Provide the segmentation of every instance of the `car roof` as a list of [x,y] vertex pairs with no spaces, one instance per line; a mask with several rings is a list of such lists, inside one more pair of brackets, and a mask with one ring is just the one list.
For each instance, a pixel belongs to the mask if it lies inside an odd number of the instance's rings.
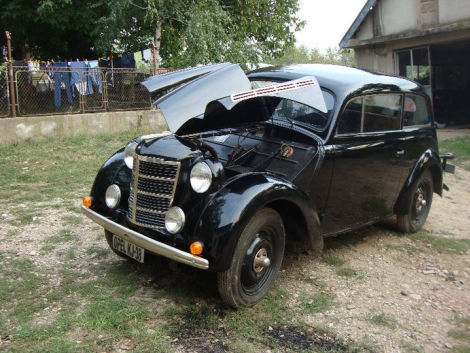
[[411,92],[424,94],[424,89],[416,82],[400,77],[389,74],[376,73],[370,71],[337,65],[321,64],[297,64],[277,67],[269,67],[253,71],[247,75],[251,80],[255,79],[282,80],[290,80],[297,79],[304,76],[315,76],[321,86],[332,91],[339,98],[345,98],[352,95],[386,92]]

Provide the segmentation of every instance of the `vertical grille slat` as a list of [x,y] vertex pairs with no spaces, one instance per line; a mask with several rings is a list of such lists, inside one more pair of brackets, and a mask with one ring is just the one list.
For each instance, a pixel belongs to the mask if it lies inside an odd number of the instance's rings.
[[174,161],[168,161],[161,158],[138,155],[135,155],[133,171],[131,179],[131,190],[129,200],[128,219],[135,224],[146,227],[156,229],[163,229],[165,215],[172,203],[176,189],[177,182],[180,168],[180,162]]

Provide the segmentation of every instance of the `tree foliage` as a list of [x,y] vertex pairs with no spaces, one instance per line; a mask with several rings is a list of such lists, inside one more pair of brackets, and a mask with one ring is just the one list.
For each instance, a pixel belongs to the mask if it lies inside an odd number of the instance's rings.
[[[54,59],[58,57],[66,58],[85,57],[93,55],[93,47],[94,39],[99,35],[96,26],[96,22],[105,12],[104,2],[97,0],[0,0],[0,29],[3,33],[6,29],[12,33],[12,43],[15,58],[22,58],[29,54],[38,58],[50,58]],[[2,44],[6,41],[2,32]]]
[[332,64],[348,66],[354,66],[354,58],[352,50],[344,49],[346,50],[340,50],[333,48],[327,48],[326,52],[322,53],[318,48],[309,49],[304,46],[299,46],[297,47],[291,47],[286,50],[283,56],[270,60],[269,63],[276,65],[284,65],[296,63],[309,63]]
[[158,51],[164,66],[181,67],[212,62],[230,61],[244,64],[264,61],[280,56],[295,43],[294,32],[304,26],[296,14],[299,8],[298,0],[0,0],[0,29],[11,31],[14,39],[13,46],[23,55],[28,52],[37,57],[52,58],[86,57],[93,54],[98,55],[131,52],[150,47],[152,41],[156,42]]

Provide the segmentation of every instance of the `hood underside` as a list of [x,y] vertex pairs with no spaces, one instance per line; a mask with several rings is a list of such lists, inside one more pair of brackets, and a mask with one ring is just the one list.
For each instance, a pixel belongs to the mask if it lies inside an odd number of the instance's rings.
[[158,96],[154,104],[162,113],[171,132],[178,134],[194,133],[222,128],[233,127],[243,123],[264,121],[270,118],[281,99],[287,99],[307,105],[323,112],[327,112],[325,101],[316,78],[312,76],[307,76],[300,79],[254,89],[242,69],[236,64],[225,63],[192,68],[152,77],[142,83],[153,97]]

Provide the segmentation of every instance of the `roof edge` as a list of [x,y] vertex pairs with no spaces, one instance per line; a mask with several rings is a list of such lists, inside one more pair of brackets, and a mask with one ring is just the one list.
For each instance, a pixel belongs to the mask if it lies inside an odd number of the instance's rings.
[[368,14],[375,5],[377,1],[378,0],[367,0],[366,4],[363,7],[350,27],[341,40],[339,44],[340,49],[343,49],[346,44],[356,32]]

